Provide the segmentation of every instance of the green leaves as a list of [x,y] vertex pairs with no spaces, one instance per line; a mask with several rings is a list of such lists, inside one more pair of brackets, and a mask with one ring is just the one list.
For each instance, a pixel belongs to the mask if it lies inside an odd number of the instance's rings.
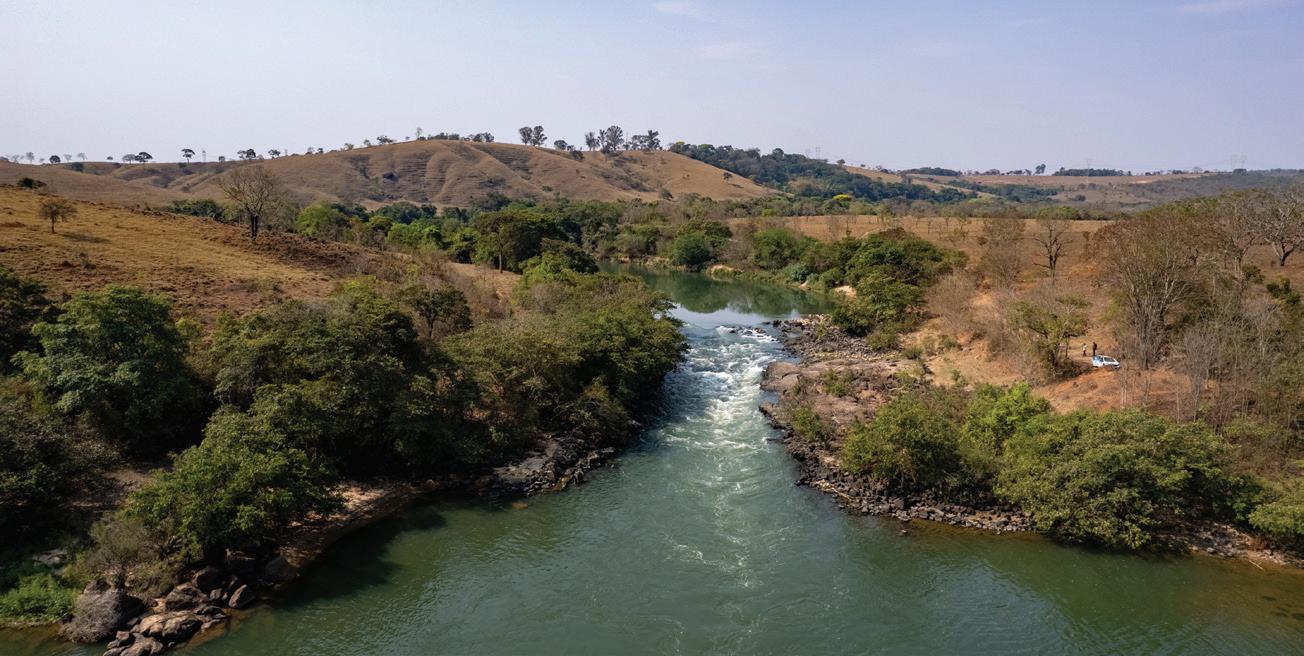
[[189,344],[172,320],[168,301],[130,287],[110,286],[99,292],[82,294],[65,304],[57,320],[36,324],[31,331],[41,344],[42,354],[24,353],[16,358],[25,374],[59,411],[85,419],[104,436],[138,454],[156,454],[189,441],[197,432],[196,419],[202,421],[206,405],[204,390],[187,360]]
[[240,546],[273,535],[291,520],[333,508],[337,502],[331,491],[333,472],[302,449],[293,446],[266,420],[227,408],[214,415],[200,444],[175,457],[171,471],[159,471],[151,482],[130,496],[125,512],[151,525],[170,527],[172,533],[197,551],[220,546]]
[[997,494],[1031,513],[1039,528],[1059,538],[1119,548],[1139,549],[1152,543],[1154,530],[1177,518],[1205,514],[1211,507],[1222,478],[1226,447],[1211,430],[1200,424],[1181,424],[1138,410],[1038,416],[1006,443],[1005,468],[998,474]]

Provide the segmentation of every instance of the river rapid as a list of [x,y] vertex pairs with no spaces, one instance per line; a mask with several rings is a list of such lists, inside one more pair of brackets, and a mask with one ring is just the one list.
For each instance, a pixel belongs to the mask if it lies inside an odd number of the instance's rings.
[[[847,515],[817,492],[793,485],[796,469],[757,408],[764,396],[758,385],[767,362],[786,356],[762,323],[819,308],[818,303],[789,291],[678,273],[641,273],[649,283],[671,295],[691,348],[684,365],[665,382],[660,412],[633,447],[583,486],[513,504],[444,501],[428,504],[358,532],[334,546],[297,582],[216,637],[182,650],[196,656],[514,654],[1304,654],[1304,575],[1202,557],[1165,559],[1101,553],[1056,545],[1035,536],[996,536],[915,522],[904,537],[896,520]],[[97,654],[34,633],[0,633],[0,655]]]

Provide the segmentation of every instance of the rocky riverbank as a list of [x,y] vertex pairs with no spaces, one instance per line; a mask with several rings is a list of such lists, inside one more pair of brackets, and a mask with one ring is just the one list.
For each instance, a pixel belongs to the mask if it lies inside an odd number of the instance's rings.
[[[919,364],[890,353],[873,351],[863,340],[851,337],[828,322],[826,317],[814,316],[775,323],[786,350],[800,359],[796,362],[776,361],[767,367],[761,387],[777,395],[777,401],[763,405],[761,409],[775,427],[785,432],[784,446],[801,468],[798,484],[817,489],[831,496],[843,509],[861,514],[891,516],[905,522],[924,520],[1003,533],[1032,530],[1031,518],[1017,510],[1005,508],[973,508],[922,495],[899,495],[878,480],[844,470],[840,465],[841,435],[852,422],[868,420],[876,409],[894,395],[902,377],[920,374]],[[798,407],[809,409],[829,425],[829,434],[824,441],[805,439],[793,432],[792,413]]]
[[[926,375],[923,365],[892,352],[877,352],[833,326],[825,316],[814,316],[773,323],[782,344],[797,360],[771,362],[765,373],[761,388],[776,394],[776,400],[760,408],[775,427],[785,432],[784,446],[800,466],[801,475],[796,483],[823,491],[849,512],[895,517],[903,522],[924,520],[1000,533],[1036,530],[1031,517],[1012,507],[973,508],[922,495],[902,495],[892,492],[880,481],[844,470],[841,465],[841,435],[852,422],[868,420],[877,408],[895,395],[903,377]],[[1180,525],[1160,535],[1162,541],[1180,551],[1293,567],[1304,567],[1304,558],[1230,525],[1212,522]],[[793,431],[793,411],[806,407],[828,424],[829,434],[823,441],[802,438]]]
[[595,438],[574,434],[542,439],[535,450],[521,459],[480,476],[450,476],[432,480],[343,485],[338,491],[343,500],[342,508],[329,515],[310,518],[291,526],[277,547],[258,552],[228,551],[221,560],[192,571],[187,578],[163,595],[146,601],[124,590],[93,582],[77,599],[74,614],[61,625],[60,634],[70,640],[87,643],[109,641],[103,656],[147,656],[162,653],[192,640],[255,604],[260,597],[293,579],[335,541],[354,531],[400,512],[420,498],[439,493],[472,493],[489,497],[526,496],[563,489],[583,482],[591,470],[604,464],[617,453],[616,447],[599,445]]

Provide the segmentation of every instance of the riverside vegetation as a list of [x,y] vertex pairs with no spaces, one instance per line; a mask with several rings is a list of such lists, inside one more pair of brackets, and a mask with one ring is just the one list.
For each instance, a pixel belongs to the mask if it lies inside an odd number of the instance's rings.
[[[1300,456],[1302,334],[1299,297],[1285,278],[1274,282],[1245,260],[1248,250],[1264,243],[1283,267],[1301,238],[1300,198],[1295,191],[1241,192],[1159,206],[1100,231],[1095,276],[1109,292],[1110,316],[1100,318],[1144,373],[1174,364],[1191,373],[1194,401],[1176,412],[1142,408],[1101,412],[1053,413],[1046,402],[1029,396],[1028,388],[911,386],[870,421],[849,426],[841,439],[844,464],[907,491],[921,491],[971,504],[1012,504],[1028,511],[1038,527],[1059,538],[1125,548],[1147,548],[1158,530],[1181,520],[1207,519],[1231,522],[1291,546],[1304,532],[1299,475],[1291,461]],[[661,260],[693,271],[724,264],[727,271],[817,290],[842,289],[831,316],[833,325],[875,349],[890,349],[932,315],[957,325],[968,322],[963,302],[946,305],[937,287],[961,288],[975,277],[990,288],[1014,288],[1027,258],[1018,245],[1032,241],[1049,283],[1007,299],[999,328],[967,326],[973,333],[1009,331],[1040,379],[1072,378],[1080,371],[1067,354],[1070,340],[1088,330],[1087,300],[1053,288],[1077,211],[1066,208],[1041,210],[1029,236],[1023,222],[993,219],[983,224],[979,262],[971,269],[965,253],[941,247],[892,226],[883,232],[825,243],[781,227],[754,223],[737,232],[723,221],[731,207],[764,215],[771,199],[723,204],[700,198],[658,202],[512,201],[502,198],[468,209],[395,204],[371,211],[319,203],[300,212],[295,223],[301,231],[357,240],[378,240],[516,271],[533,261],[536,275],[555,269],[592,270],[592,257]],[[677,147],[693,156],[734,167],[752,161],[768,183],[779,182],[800,157],[724,150],[735,160],[715,161],[719,151]],[[976,433],[970,418],[994,412],[1006,414],[984,419],[988,427]],[[818,418],[800,413],[797,432],[804,435]],[[1220,349],[1209,345],[1211,335],[1223,336]]]
[[[289,301],[242,317],[224,316],[212,331],[174,313],[166,298],[121,285],[76,295],[64,303],[50,302],[41,283],[0,270],[0,355],[6,375],[0,409],[0,526],[8,536],[0,588],[0,619],[9,624],[49,622],[73,612],[74,590],[95,579],[144,598],[166,589],[180,573],[237,549],[262,554],[295,522],[339,508],[341,481],[424,478],[483,471],[524,454],[542,435],[583,434],[594,444],[618,445],[652,402],[661,378],[677,365],[684,344],[663,298],[633,278],[592,273],[591,262],[548,255],[509,263],[524,274],[504,317],[473,322],[466,298],[456,289],[362,277],[346,282],[325,302]],[[119,510],[95,505],[96,492],[110,487],[109,469],[146,466],[169,454],[172,461],[129,495]],[[43,546],[72,545],[73,555],[37,564],[27,556]],[[108,510],[85,535],[85,522]],[[86,512],[50,512],[55,508],[81,509]]]

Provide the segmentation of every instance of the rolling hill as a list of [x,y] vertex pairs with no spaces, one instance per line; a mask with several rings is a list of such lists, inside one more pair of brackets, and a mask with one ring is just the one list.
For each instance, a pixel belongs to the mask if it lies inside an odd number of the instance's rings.
[[[424,140],[312,155],[288,156],[256,162],[278,176],[301,201],[342,200],[372,206],[398,201],[464,206],[496,192],[512,198],[545,198],[555,193],[574,200],[657,199],[665,191],[677,197],[693,193],[718,199],[746,199],[773,192],[739,176],[726,180],[721,169],[668,151],[634,151],[611,155],[585,152],[580,160],[554,150],[509,144]],[[35,166],[0,162],[0,183],[13,183],[26,176],[48,183],[56,193],[78,199],[126,205],[160,205],[177,199],[221,196],[214,179],[224,171],[249,164],[237,162],[127,164],[85,163],[80,173],[65,165]]]
[[[222,313],[240,315],[290,298],[308,300],[324,298],[344,279],[363,274],[399,279],[412,265],[408,255],[279,232],[265,232],[251,242],[244,227],[201,218],[80,201],[74,203],[78,213],[70,220],[59,224],[54,234],[36,215],[41,196],[24,188],[0,187],[0,265],[48,285],[52,299],[110,284],[127,284],[169,297],[181,315],[211,324]],[[515,276],[475,265],[444,262],[432,267],[431,274],[463,290],[470,298],[485,299],[476,307],[486,307],[512,287]]]

